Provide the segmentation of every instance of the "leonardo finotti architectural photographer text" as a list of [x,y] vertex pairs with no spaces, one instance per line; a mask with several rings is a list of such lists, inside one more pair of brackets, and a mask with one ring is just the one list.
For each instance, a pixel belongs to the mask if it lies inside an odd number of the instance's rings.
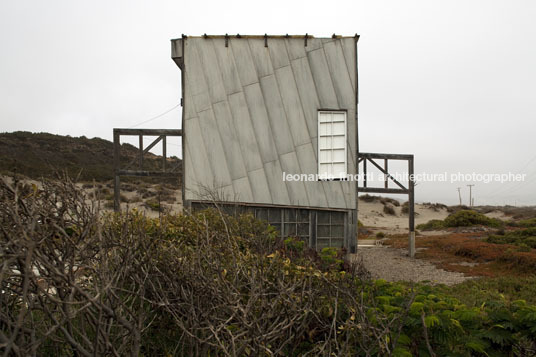
[[[481,182],[486,184],[492,182],[497,182],[501,183],[510,182],[521,182],[525,181],[527,174],[511,173],[463,173],[459,172],[450,174],[446,172],[440,173],[424,173],[418,173],[413,175],[413,179],[417,182],[448,182],[452,183],[459,182]],[[366,177],[367,182],[383,182],[387,179],[383,173],[351,174],[343,175],[342,177],[336,176],[330,176],[323,174],[294,174],[283,172],[282,176],[284,181],[292,182],[295,181],[312,182],[317,181],[331,181],[335,180],[354,181],[361,181]],[[408,173],[397,173],[390,176],[399,181],[404,181],[408,180]]]

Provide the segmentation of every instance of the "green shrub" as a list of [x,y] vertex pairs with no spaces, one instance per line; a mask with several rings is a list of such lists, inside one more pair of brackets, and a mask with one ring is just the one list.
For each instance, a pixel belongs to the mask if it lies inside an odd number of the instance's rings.
[[385,238],[385,233],[381,232],[379,232],[375,234],[376,238],[380,239]]
[[460,210],[455,213],[448,216],[444,221],[445,227],[467,227],[471,226],[480,225],[491,227],[501,227],[503,224],[503,222],[497,219],[488,217],[483,214],[477,212],[472,210]]
[[421,224],[417,225],[417,229],[426,231],[429,230],[440,230],[446,228],[444,222],[441,220],[433,219],[426,223]]
[[442,220],[432,220],[424,224],[417,225],[417,229],[424,230],[438,230],[450,227],[469,227],[477,225],[483,225],[483,226],[499,228],[504,226],[504,222],[495,218],[490,218],[482,214],[472,210],[459,210]]
[[499,244],[511,244],[536,249],[536,227],[532,227],[530,228],[522,229],[506,232],[503,235],[499,234],[489,235],[486,241],[490,243]]

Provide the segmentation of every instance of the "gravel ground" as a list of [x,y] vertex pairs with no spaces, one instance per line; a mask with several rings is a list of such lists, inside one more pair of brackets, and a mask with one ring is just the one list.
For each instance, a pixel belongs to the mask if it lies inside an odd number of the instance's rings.
[[365,267],[375,279],[383,279],[389,281],[405,281],[420,282],[427,281],[436,284],[454,285],[472,278],[466,277],[461,273],[450,272],[437,268],[429,262],[418,259],[412,259],[408,257],[406,250],[379,246],[381,247],[362,248],[358,249],[358,253],[353,255],[353,259],[362,259]]

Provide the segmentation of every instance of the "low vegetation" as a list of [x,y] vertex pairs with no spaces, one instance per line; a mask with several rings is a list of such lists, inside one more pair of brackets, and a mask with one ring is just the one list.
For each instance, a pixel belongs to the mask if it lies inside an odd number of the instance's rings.
[[[68,172],[71,177],[79,176],[79,180],[84,181],[96,180],[101,182],[113,179],[113,143],[104,139],[55,135],[47,133],[35,133],[19,131],[11,133],[0,133],[0,173],[8,175],[14,173],[21,174],[32,179],[38,180],[42,177],[53,178],[58,169]],[[122,165],[128,165],[139,153],[137,148],[129,144],[121,144],[121,159]],[[144,169],[153,171],[161,169],[161,156],[148,153],[144,157]],[[168,167],[179,165],[180,170],[180,160],[175,157],[171,157]],[[176,179],[167,179],[165,181],[176,185]],[[150,182],[155,180],[151,178],[142,179]],[[160,177],[157,182],[163,182]]]
[[490,243],[501,244],[510,244],[525,248],[526,251],[530,251],[531,248],[536,250],[536,227],[529,228],[513,230],[506,232],[504,230],[499,232],[501,234],[492,234],[485,240]]
[[0,182],[0,290],[0,351],[5,355],[224,355],[235,356],[312,355],[377,356],[446,355],[527,355],[536,348],[536,307],[525,301],[498,300],[492,304],[465,305],[439,287],[372,281],[362,266],[345,262],[343,252],[330,248],[317,252],[305,248],[305,244],[297,239],[280,239],[274,228],[249,216],[228,216],[217,210],[208,210],[189,215],[162,215],[160,219],[149,219],[135,211],[121,214],[102,214],[69,179],[44,182],[42,189],[32,187],[20,192],[18,183]]
[[471,210],[459,210],[443,220],[432,220],[426,223],[418,225],[416,229],[423,230],[437,230],[456,227],[469,227],[478,225],[497,228],[503,226],[505,223],[498,219],[488,217],[481,213]]

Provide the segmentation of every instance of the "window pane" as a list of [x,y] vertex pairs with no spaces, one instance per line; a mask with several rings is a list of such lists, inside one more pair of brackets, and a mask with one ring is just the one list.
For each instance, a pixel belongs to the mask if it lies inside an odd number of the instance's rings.
[[296,224],[294,223],[289,223],[284,225],[285,229],[284,237],[285,236],[295,236],[297,235],[296,228]]
[[331,226],[331,237],[344,237],[344,226],[342,225],[335,225]]
[[335,112],[337,113],[332,113],[332,119],[334,122],[339,121],[344,121],[346,117],[346,113],[342,112]]
[[333,123],[332,126],[333,135],[345,135],[345,123],[343,122],[335,122],[337,123]]
[[299,210],[298,218],[299,222],[309,222],[309,211],[307,210]]
[[285,223],[290,222],[296,222],[296,209],[285,209]]
[[266,221],[268,220],[268,216],[267,209],[257,209],[256,212],[256,217],[257,219]]
[[270,223],[280,223],[281,221],[281,210],[276,208],[271,208],[273,209],[269,209],[268,214],[268,219]]
[[331,177],[332,173],[332,168],[331,170],[332,164],[320,164],[319,175],[323,175],[328,176],[325,178],[327,178]]
[[302,224],[298,224],[298,232],[297,232],[299,236],[309,236],[309,223],[300,223]]
[[332,158],[334,162],[346,162],[345,157],[345,150],[343,149],[335,149],[337,150],[333,150]]
[[320,122],[331,122],[332,118],[332,114],[331,113],[321,112],[323,113],[319,113],[319,118]]
[[345,139],[344,135],[340,135],[342,136],[333,136],[333,144],[330,140],[329,143],[334,145],[331,147],[338,149],[344,149],[345,147]]
[[322,136],[328,135],[332,135],[332,130],[331,128],[332,124],[330,123],[320,123],[320,128],[319,135]]
[[319,149],[331,149],[332,147],[332,138],[330,137],[320,137],[319,144]]
[[344,164],[333,164],[333,168],[331,174],[335,177],[343,178],[346,174],[346,165]]
[[318,225],[317,228],[317,236],[320,237],[330,237],[330,226],[328,225]]
[[320,150],[320,163],[328,163],[332,162],[332,151],[330,150]]
[[330,212],[326,211],[319,211],[318,210],[317,217],[318,224],[329,224],[330,222]]
[[331,215],[331,223],[334,224],[344,224],[344,218],[345,212],[332,212]]

